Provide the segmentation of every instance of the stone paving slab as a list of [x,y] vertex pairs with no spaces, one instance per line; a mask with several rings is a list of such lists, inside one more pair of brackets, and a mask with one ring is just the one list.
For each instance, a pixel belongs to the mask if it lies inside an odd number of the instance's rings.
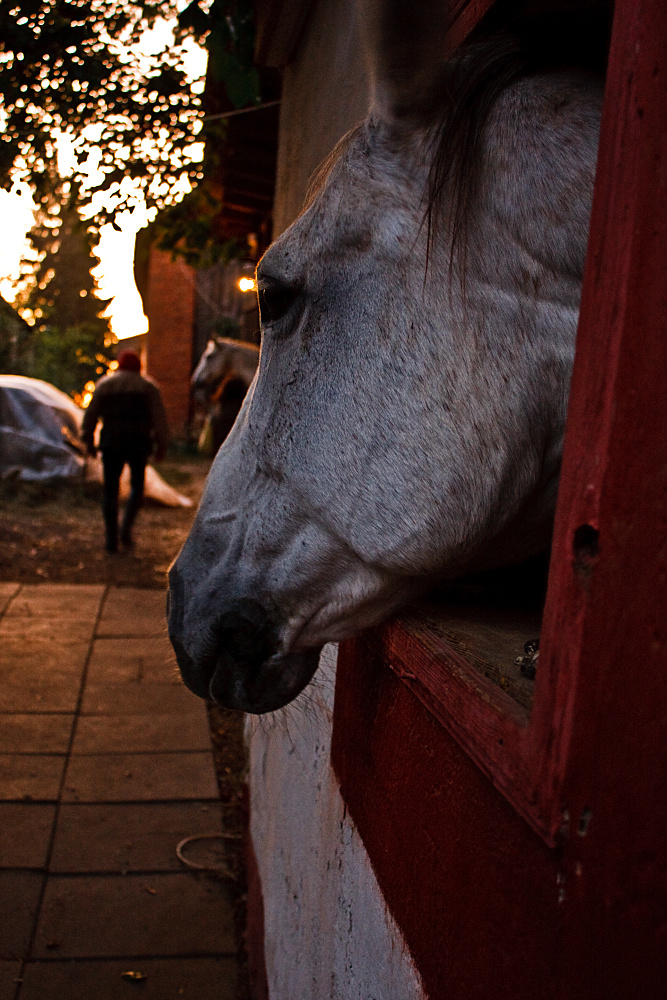
[[179,842],[189,836],[221,832],[221,816],[218,802],[150,803],[102,805],[63,804],[60,809],[50,869],[54,873],[74,873],[148,871],[185,871],[174,850]]
[[[190,995],[197,1000],[237,1000],[238,990],[234,912],[227,882],[185,868],[175,855],[176,845],[186,837],[221,831],[221,813],[205,705],[182,685],[166,635],[163,592],[38,584],[33,587],[0,587],[0,615],[4,601],[9,612],[0,621],[0,794],[19,801],[0,801],[0,1000],[121,1000],[141,994],[160,1000]],[[122,978],[121,972],[140,967],[147,978],[138,982]],[[36,943],[19,985],[16,980],[33,935]],[[61,779],[74,725],[75,731],[64,784]],[[89,653],[90,657],[81,706],[78,699]],[[22,796],[47,797],[48,801],[21,801]]]
[[[238,1000],[238,975],[236,962],[229,958],[197,958],[191,959],[141,959],[137,961],[51,961],[30,963],[26,966],[19,1000],[136,1000],[139,996],[148,1000]],[[146,978],[140,981],[122,978],[125,971],[140,971]]]
[[35,801],[44,800],[58,801],[61,779],[66,759],[64,755],[16,755],[0,754],[0,800],[8,800],[27,799]]
[[133,588],[114,588],[109,591],[103,610],[97,631],[99,636],[166,636],[166,592]]
[[0,753],[63,753],[67,751],[74,721],[74,714],[0,714]]
[[13,960],[26,956],[29,946],[42,888],[44,877],[42,873],[28,872],[0,871],[0,959]]
[[193,799],[218,799],[218,791],[211,751],[205,752],[185,752],[154,754],[116,754],[82,755],[70,758],[62,797],[64,802],[117,802]]
[[170,685],[143,682],[120,684],[86,684],[81,710],[82,715],[123,715],[127,714],[146,715],[158,710],[162,714],[194,714],[200,711],[202,702],[181,683]]
[[0,713],[14,712],[18,714],[37,713],[73,713],[77,706],[81,682],[80,674],[46,676],[36,677],[18,667],[10,670],[4,669],[0,657],[0,673],[2,680],[0,687]]
[[195,704],[187,715],[170,714],[103,716],[83,716],[78,719],[72,750],[73,754],[175,751],[202,751],[210,749],[210,735],[204,703],[200,702],[199,711]]
[[181,874],[82,876],[51,876],[47,882],[32,957],[39,958],[150,956],[155,957],[236,954],[230,898],[223,882],[209,877],[188,872]]
[[13,601],[6,617],[56,617],[63,616],[66,620],[81,617],[91,617],[95,619],[105,590],[105,585],[86,585],[46,584],[27,585],[23,584],[19,596]]
[[0,806],[0,868],[45,868],[47,855],[54,821],[56,808],[54,804],[35,803],[14,803],[2,802]]
[[9,603],[18,592],[20,588],[19,584],[0,582],[0,616],[4,613]]
[[4,631],[0,622],[0,667],[4,675],[8,671],[20,671],[23,675],[51,677],[55,674],[66,676],[74,674],[80,675],[82,671],[89,653],[90,641],[76,641],[68,638],[34,637],[30,628],[24,628],[24,634],[8,636]]
[[95,641],[88,670],[88,681],[92,684],[150,681],[156,683],[182,684],[172,646],[166,636],[99,639]]
[[92,635],[95,620],[93,616],[86,618],[72,618],[68,620],[42,617],[29,618],[16,616],[9,617],[13,603],[0,621],[0,638],[4,644],[7,640],[15,639],[22,640],[29,628],[31,640],[77,642],[88,643]]
[[16,988],[16,982],[20,975],[21,971],[21,962],[8,962],[0,960],[0,1000],[14,1000]]

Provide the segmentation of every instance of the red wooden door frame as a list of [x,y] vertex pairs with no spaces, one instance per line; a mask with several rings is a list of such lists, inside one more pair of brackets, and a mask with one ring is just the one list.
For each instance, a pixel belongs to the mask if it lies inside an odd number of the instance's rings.
[[[449,969],[455,980],[449,996],[519,997],[525,995],[571,998],[658,997],[667,973],[667,754],[667,278],[667,6],[659,0],[617,0],[609,63],[592,220],[535,699],[530,715],[520,712],[504,693],[399,618],[371,636],[341,646],[334,718],[333,760],[345,799],[365,841],[385,896],[430,986]],[[491,995],[456,943],[444,963],[422,948],[426,927],[418,920],[419,903],[409,898],[411,869],[429,898],[442,940],[452,942],[451,915],[437,913],[437,879],[453,903],[466,907],[464,886],[438,875],[437,845],[460,859],[463,816],[482,838],[477,857],[481,865],[496,826],[515,842],[497,863],[497,885],[512,885],[507,872],[534,871],[516,884],[535,898],[506,904],[505,895],[490,887],[488,900],[516,931],[517,912],[532,921],[546,879],[556,873],[561,908],[535,933],[545,954],[514,977],[510,958],[496,956],[506,980]],[[456,812],[444,812],[427,797],[428,786],[439,783],[438,753],[443,767],[458,771],[463,787],[450,791]],[[409,800],[410,765],[399,742],[420,733],[421,744],[413,746],[413,774],[424,766],[416,754],[429,750],[431,773],[420,776],[421,799]],[[436,844],[426,868],[419,857],[402,860],[421,811],[428,817],[420,845]],[[507,817],[505,798],[539,835],[541,847]],[[471,758],[502,795],[486,793],[466,761]],[[384,675],[375,662],[372,688],[360,680],[367,660],[384,661]],[[482,932],[479,956],[485,962],[494,946]],[[362,694],[365,716],[355,704],[355,684]],[[418,717],[413,693],[429,711]],[[433,715],[447,731],[442,738],[433,727]],[[387,662],[402,681],[388,680]]]

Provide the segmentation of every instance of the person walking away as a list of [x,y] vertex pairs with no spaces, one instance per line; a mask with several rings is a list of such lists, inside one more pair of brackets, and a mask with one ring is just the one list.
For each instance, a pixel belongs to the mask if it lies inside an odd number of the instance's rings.
[[131,490],[126,506],[121,527],[120,540],[124,547],[132,547],[132,527],[143,500],[145,472],[148,459],[154,451],[157,462],[164,457],[169,438],[169,432],[165,410],[157,385],[141,375],[141,360],[133,350],[124,350],[118,355],[118,370],[103,377],[97,384],[83,420],[82,435],[89,454],[94,457],[97,452],[94,439],[98,420],[102,421],[99,445],[102,455],[104,478],[103,508],[107,552],[118,552],[118,498],[120,478],[125,464],[129,465]]

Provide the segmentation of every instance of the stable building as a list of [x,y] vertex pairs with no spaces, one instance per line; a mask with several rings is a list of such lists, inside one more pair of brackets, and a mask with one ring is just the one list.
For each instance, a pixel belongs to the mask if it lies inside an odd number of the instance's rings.
[[[597,176],[546,606],[532,617],[502,601],[455,616],[444,605],[397,618],[337,648],[326,646],[308,708],[291,705],[265,721],[248,720],[250,812],[249,944],[255,998],[319,1000],[574,1000],[655,1000],[663,995],[667,973],[665,941],[667,646],[667,543],[665,462],[667,191],[667,12],[651,0],[617,0],[611,36]],[[273,235],[281,233],[299,214],[312,172],[345,132],[365,116],[369,102],[368,79],[352,0],[261,0],[257,5],[257,60],[282,72]],[[573,16],[572,31],[612,15],[612,4],[563,0],[461,0],[452,4],[451,47],[517,14],[558,10]],[[542,638],[537,678],[529,683],[513,662],[537,633]],[[609,39],[602,27],[595,43],[606,50]]]

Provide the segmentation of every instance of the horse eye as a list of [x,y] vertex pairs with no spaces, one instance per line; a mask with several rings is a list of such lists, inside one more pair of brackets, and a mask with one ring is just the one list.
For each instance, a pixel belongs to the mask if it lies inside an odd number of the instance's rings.
[[258,285],[258,293],[261,323],[265,325],[275,322],[284,316],[290,309],[300,292],[300,286],[286,284],[276,279],[262,277]]

